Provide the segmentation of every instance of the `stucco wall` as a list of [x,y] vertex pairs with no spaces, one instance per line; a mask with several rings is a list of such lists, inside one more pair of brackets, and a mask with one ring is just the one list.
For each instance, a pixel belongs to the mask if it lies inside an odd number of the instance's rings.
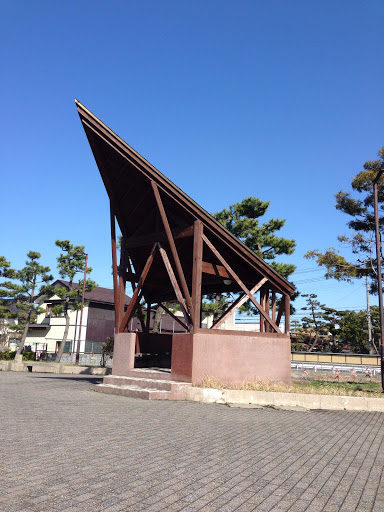
[[259,334],[255,336],[237,334],[231,335],[209,332],[211,333],[185,334],[174,334],[172,354],[172,376],[178,380],[190,380],[194,384],[199,384],[205,379],[209,377],[215,378],[225,385],[240,384],[246,381],[260,380],[265,381],[274,381],[290,383],[291,377],[291,366],[290,337],[283,335],[265,335]]
[[[38,315],[36,323],[48,326],[48,330],[42,330],[34,328],[29,329],[25,344],[27,346],[31,346],[34,351],[35,344],[47,344],[47,351],[53,353],[56,351],[56,343],[62,340],[65,327],[65,317],[46,317],[44,312],[43,314]],[[80,312],[69,310],[70,323],[67,341],[72,344],[70,350],[75,351],[79,334],[80,320]],[[81,342],[80,349],[82,353],[84,350],[88,316],[88,306],[85,306],[83,312],[81,335]]]

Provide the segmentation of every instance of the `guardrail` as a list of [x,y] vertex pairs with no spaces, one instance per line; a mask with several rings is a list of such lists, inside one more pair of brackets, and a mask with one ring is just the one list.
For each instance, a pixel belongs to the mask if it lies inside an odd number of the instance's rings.
[[380,355],[356,354],[347,354],[303,352],[291,352],[291,361],[294,362],[323,363],[336,364],[345,364],[353,366],[355,365],[376,366],[380,367]]
[[342,373],[346,372],[353,373],[357,376],[357,374],[368,377],[375,377],[381,375],[381,368],[374,365],[356,365],[342,364],[336,365],[324,363],[319,363],[315,364],[299,362],[291,362],[291,369],[294,370],[304,372],[308,371],[319,372],[330,372],[335,373],[337,372]]

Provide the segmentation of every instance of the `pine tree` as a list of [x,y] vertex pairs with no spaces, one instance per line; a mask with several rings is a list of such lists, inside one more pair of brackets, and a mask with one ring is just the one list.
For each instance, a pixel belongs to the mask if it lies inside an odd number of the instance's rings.
[[[57,259],[58,263],[57,267],[60,275],[64,279],[68,278],[69,282],[69,287],[54,287],[54,293],[62,299],[62,304],[55,308],[55,314],[63,313],[65,318],[65,327],[62,340],[61,339],[55,361],[60,362],[68,335],[70,323],[69,310],[80,310],[81,306],[81,297],[83,285],[83,281],[79,280],[79,286],[75,289],[73,285],[76,274],[84,272],[86,255],[84,252],[85,246],[75,246],[68,240],[58,240],[54,243],[63,251]],[[85,292],[90,292],[98,285],[93,281],[87,278]],[[92,268],[88,267],[87,273],[92,272]]]
[[267,201],[263,202],[259,198],[253,197],[247,197],[240,202],[229,206],[229,208],[213,214],[216,219],[249,248],[263,259],[268,261],[274,269],[284,277],[287,278],[294,272],[296,267],[291,264],[279,263],[274,261],[277,256],[293,254],[296,246],[295,240],[278,237],[275,233],[281,230],[285,224],[285,219],[271,219],[260,225],[259,218],[265,215],[270,203]]
[[30,323],[34,321],[39,310],[34,302],[41,289],[48,285],[53,278],[50,273],[50,268],[46,266],[42,266],[39,261],[41,257],[40,253],[33,251],[29,251],[27,255],[27,259],[23,268],[19,270],[13,270],[8,267],[4,275],[10,279],[2,283],[2,289],[6,290],[7,296],[17,308],[18,326],[22,331],[22,335],[17,352],[19,356],[23,350]]
[[[16,326],[8,321],[16,318],[16,312],[11,311],[10,307],[12,303],[12,297],[8,289],[4,287],[4,282],[0,282],[0,345],[6,346],[8,342],[8,337],[9,331],[14,329]],[[15,270],[11,268],[10,262],[6,260],[5,256],[0,256],[0,277],[2,278],[11,279],[14,275]]]
[[[288,278],[296,269],[295,265],[274,261],[278,256],[291,254],[295,251],[296,244],[295,240],[277,236],[276,233],[284,227],[285,223],[285,219],[271,219],[264,222],[260,223],[259,219],[265,215],[270,203],[255,197],[248,197],[237,203],[230,205],[228,209],[224,209],[212,215],[217,220],[234,235],[238,238],[249,248],[264,260],[268,261],[275,270],[285,278]],[[218,318],[226,308],[230,294],[223,294],[221,295],[212,295],[207,297],[208,301],[203,303],[203,310],[205,314],[209,315],[213,314],[214,320]],[[239,309],[248,313],[258,313],[252,304],[247,303]]]
[[[376,260],[374,256],[375,232],[375,225],[373,204],[373,181],[376,177],[379,169],[384,167],[384,146],[378,152],[379,159],[365,162],[362,171],[354,177],[351,184],[353,191],[357,192],[358,196],[354,198],[350,192],[340,191],[336,194],[336,208],[350,217],[347,226],[352,232],[352,236],[341,235],[337,238],[343,247],[350,249],[357,259],[353,260],[342,255],[333,246],[324,251],[316,249],[307,252],[305,257],[316,260],[317,264],[326,268],[325,277],[343,281],[350,281],[354,278],[361,278],[368,275],[370,282],[371,293],[377,293]],[[378,180],[379,216],[380,233],[384,233],[384,176]]]

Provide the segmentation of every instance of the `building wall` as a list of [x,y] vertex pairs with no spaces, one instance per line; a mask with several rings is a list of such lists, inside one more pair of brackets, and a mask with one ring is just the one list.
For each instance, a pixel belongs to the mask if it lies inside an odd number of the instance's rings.
[[114,305],[90,303],[88,310],[88,320],[86,332],[86,339],[95,342],[105,342],[108,337],[113,337],[114,335],[115,322]]
[[[35,328],[30,328],[26,339],[25,346],[30,346],[33,351],[37,349],[42,349],[43,345],[47,346],[46,350],[55,354],[57,342],[62,340],[65,328],[65,317],[47,317],[45,312],[37,316],[36,324],[50,327],[46,330],[42,330]],[[75,351],[79,334],[80,320],[80,312],[69,310],[70,323],[67,341],[67,345],[70,351]],[[88,315],[88,306],[85,306],[83,312],[80,351],[84,351],[86,335]],[[50,303],[43,303],[41,307],[45,307]]]

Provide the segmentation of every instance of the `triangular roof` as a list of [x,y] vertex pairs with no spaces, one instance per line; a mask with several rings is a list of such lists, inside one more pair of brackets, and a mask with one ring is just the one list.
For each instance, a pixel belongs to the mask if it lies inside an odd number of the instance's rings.
[[[153,243],[160,239],[164,240],[163,245],[167,248],[167,238],[159,216],[151,182],[155,183],[160,193],[172,233],[175,240],[188,287],[192,287],[192,245],[191,228],[195,220],[200,220],[204,227],[204,233],[244,283],[250,288],[262,278],[267,278],[270,289],[286,294],[292,294],[296,288],[232,234],[212,216],[119,137],[80,103],[76,100],[77,109],[121,230],[125,238],[128,249],[136,274],[140,275],[144,267]],[[154,263],[143,287],[144,296],[152,303],[164,300],[172,300],[174,292],[159,257],[156,263]],[[240,290],[234,281],[229,286],[223,283],[223,275],[204,274],[202,285],[202,294],[217,293]],[[217,257],[205,245],[203,260],[214,265],[218,263]]]

